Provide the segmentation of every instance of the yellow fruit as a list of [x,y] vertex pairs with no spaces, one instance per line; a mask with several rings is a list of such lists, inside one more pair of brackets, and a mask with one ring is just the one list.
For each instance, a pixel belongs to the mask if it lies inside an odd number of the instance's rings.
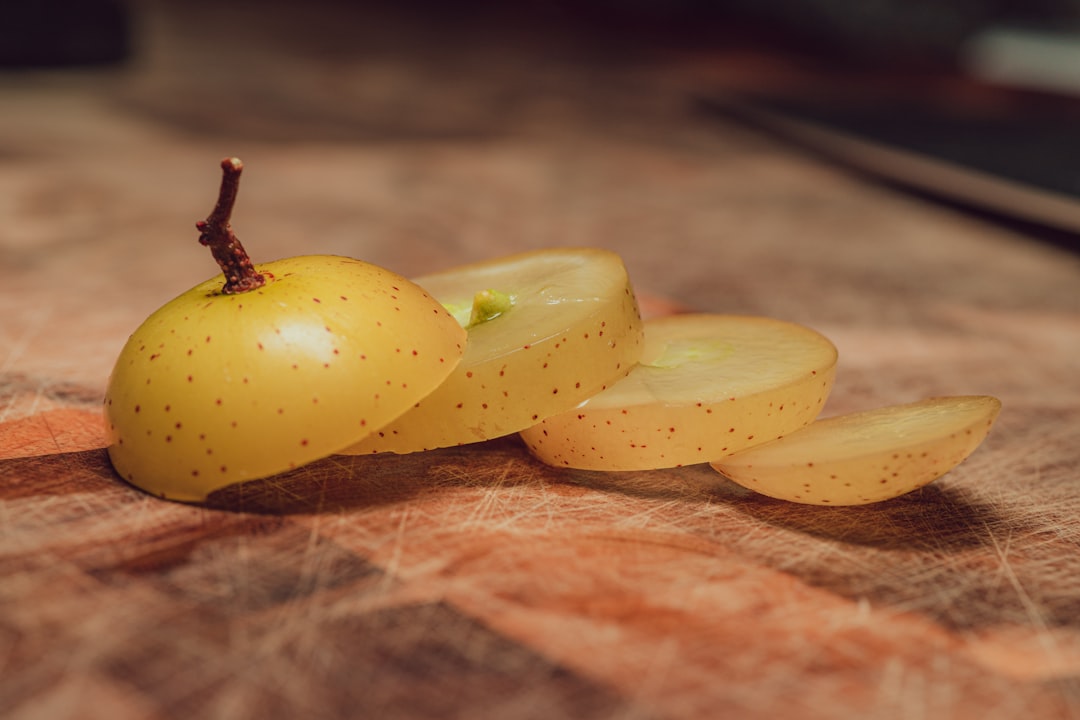
[[642,352],[642,324],[627,272],[618,254],[598,249],[554,249],[520,254],[414,279],[469,326],[464,359],[443,384],[397,420],[348,449],[347,453],[408,452],[466,444],[515,433],[553,414],[569,409],[618,380],[630,370]]
[[811,422],[819,413],[831,389],[837,360],[837,350],[825,337],[807,327],[768,318],[689,313],[650,320],[645,324],[645,347],[638,364],[624,379],[570,410],[550,417],[520,434],[535,456],[550,465],[598,470],[641,470],[708,462],[753,445],[782,436]]
[[887,500],[917,489],[944,475],[969,456],[985,438],[1001,409],[1000,401],[990,396],[964,396],[927,399],[919,402],[822,419],[781,439],[728,456],[711,464],[716,470],[744,487],[769,496],[798,503],[825,505],[857,505]]
[[[110,460],[121,477],[157,496],[193,502],[228,484],[273,475],[335,453],[392,420],[439,384],[460,361],[466,334],[449,313],[424,290],[395,273],[358,260],[333,256],[304,256],[252,266],[250,262],[226,263],[229,272],[200,284],[158,309],[132,334],[120,354],[109,381],[105,401]],[[239,174],[239,161],[227,161],[226,174]],[[205,238],[213,223],[200,223]],[[228,223],[212,216],[220,229]]]

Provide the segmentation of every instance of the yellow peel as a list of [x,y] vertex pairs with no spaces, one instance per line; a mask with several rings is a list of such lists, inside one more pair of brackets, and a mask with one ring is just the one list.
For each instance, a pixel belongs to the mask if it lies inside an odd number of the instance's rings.
[[985,438],[1000,411],[1001,401],[989,396],[931,398],[919,402],[823,419],[777,440],[712,462],[714,469],[743,486],[768,496],[799,503],[825,505],[857,505],[887,500],[917,489],[944,475],[969,456]]
[[645,347],[638,364],[624,379],[569,411],[550,417],[520,434],[532,452],[544,462],[556,466],[598,470],[639,470],[703,463],[782,435],[808,424],[818,415],[831,389],[837,360],[837,350],[823,335],[801,325],[768,318],[705,314],[685,314],[653,319],[645,324]]
[[[569,409],[615,382],[632,368],[642,352],[642,322],[625,267],[617,254],[600,249],[568,248],[524,253],[414,279],[448,308],[480,307],[481,321],[469,326],[467,345],[461,364],[438,388],[400,418],[345,451],[351,455],[385,452],[404,453],[471,443],[515,433],[548,416]],[[498,291],[475,300],[477,292],[491,287]]]
[[258,290],[231,295],[221,294],[221,275],[182,294],[151,315],[132,335],[121,352],[109,382],[105,402],[110,458],[121,477],[153,494],[176,500],[198,501],[218,487],[279,473],[337,452],[395,418],[438,385],[460,361],[466,334],[448,312],[422,289],[388,270],[350,258],[308,255],[257,265],[270,280]]

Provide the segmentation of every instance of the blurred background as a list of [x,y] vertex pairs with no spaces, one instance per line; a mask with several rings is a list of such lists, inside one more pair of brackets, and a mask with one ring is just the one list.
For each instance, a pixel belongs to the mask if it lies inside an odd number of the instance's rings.
[[[648,125],[636,119],[659,107],[655,98],[681,96],[687,105],[776,131],[781,126],[745,109],[746,105],[1008,181],[988,195],[983,187],[926,172],[914,176],[894,164],[867,167],[862,158],[787,131],[779,134],[912,190],[1000,218],[1060,245],[1075,247],[1080,214],[1070,203],[1080,195],[1080,175],[1072,159],[1080,150],[1080,1],[1060,0],[527,0],[510,4],[493,0],[391,0],[286,2],[135,0],[42,0],[0,6],[0,68],[28,83],[51,71],[77,69],[123,77],[123,83],[99,88],[119,103],[192,131],[253,140],[350,140],[491,137],[564,122],[567,112],[623,132]],[[1050,197],[1001,197],[1018,186]]]
[[[346,0],[318,0],[314,2],[214,3],[236,8],[245,4],[258,8],[260,17],[336,14],[342,20],[384,20],[387,13],[396,12],[423,23],[455,25],[517,20],[537,32],[580,32],[605,45],[617,40],[633,45],[726,46],[739,37],[840,60],[893,68],[900,66],[928,68],[954,67],[965,62],[964,54],[987,33],[1011,30],[1057,35],[1075,28],[1080,15],[1080,4],[1073,0],[525,0],[513,4],[486,0],[419,0],[350,2]],[[160,4],[129,0],[42,0],[32,3],[5,3],[0,12],[0,59],[7,67],[36,67],[123,62],[136,50],[140,13]],[[173,2],[179,8],[201,4]]]

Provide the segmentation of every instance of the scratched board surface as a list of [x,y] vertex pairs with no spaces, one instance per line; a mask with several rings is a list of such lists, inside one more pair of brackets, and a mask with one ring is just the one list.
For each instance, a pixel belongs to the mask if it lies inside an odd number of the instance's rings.
[[[0,701],[3,718],[698,718],[1073,718],[1080,707],[1080,259],[1006,229],[868,184],[740,127],[693,115],[684,91],[697,70],[669,57],[638,63],[597,62],[569,36],[530,46],[530,35],[494,34],[478,17],[436,32],[394,14],[358,17],[317,5],[288,17],[195,3],[139,6],[139,51],[131,64],[110,70],[0,75]],[[154,308],[214,272],[192,226],[214,202],[220,157],[239,154],[248,166],[234,225],[257,260],[318,251],[355,255],[412,275],[517,250],[556,245],[597,245],[621,252],[650,314],[675,306],[783,317],[813,326],[835,340],[842,360],[827,415],[938,394],[985,393],[1000,396],[1005,408],[985,446],[946,478],[913,495],[863,508],[806,508],[752,495],[705,468],[613,474],[548,469],[514,439],[400,457],[332,457],[289,474],[222,490],[200,507],[160,501],[122,483],[107,464],[99,410],[107,375],[126,336]]]

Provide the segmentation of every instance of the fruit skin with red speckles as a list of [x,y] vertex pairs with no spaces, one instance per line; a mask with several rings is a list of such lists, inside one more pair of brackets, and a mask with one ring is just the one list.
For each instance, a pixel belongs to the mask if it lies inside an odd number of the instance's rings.
[[201,501],[212,491],[233,483],[266,477],[309,463],[345,448],[394,419],[439,385],[461,360],[467,335],[450,313],[418,285],[386,269],[347,257],[317,255],[289,258],[255,266],[229,224],[243,166],[237,158],[225,158],[219,199],[208,219],[196,223],[200,243],[210,248],[223,273],[194,287],[157,310],[128,338],[110,377],[105,398],[109,456],[117,472],[130,483],[167,499]]
[[822,419],[784,437],[711,462],[712,467],[736,483],[770,497],[805,504],[838,506],[869,504],[891,499],[921,488],[949,472],[974,452],[986,437],[1003,407],[999,399],[991,396],[958,396],[933,398]]
[[468,342],[462,362],[443,384],[407,413],[346,451],[351,454],[404,453],[477,442],[518,432],[548,416],[570,409],[628,373],[642,352],[642,321],[627,271],[620,257],[611,251],[592,248],[555,248],[516,254],[416,278],[417,282],[449,307],[464,311],[458,321],[468,326]]
[[613,471],[647,470],[708,462],[800,428],[818,417],[834,383],[838,352],[828,339],[811,328],[771,318],[698,313],[655,318],[645,322],[644,348],[639,361],[627,376],[570,410],[547,418],[519,434],[535,457],[555,467]]
[[122,478],[158,496],[196,502],[216,488],[289,470],[339,451],[395,418],[437,386],[460,361],[466,333],[443,307],[418,286],[388,270],[350,258],[305,255],[255,266],[267,279],[261,288],[238,294],[223,294],[221,275],[199,285],[157,310],[134,332],[120,354],[108,386],[105,403],[110,458]]

